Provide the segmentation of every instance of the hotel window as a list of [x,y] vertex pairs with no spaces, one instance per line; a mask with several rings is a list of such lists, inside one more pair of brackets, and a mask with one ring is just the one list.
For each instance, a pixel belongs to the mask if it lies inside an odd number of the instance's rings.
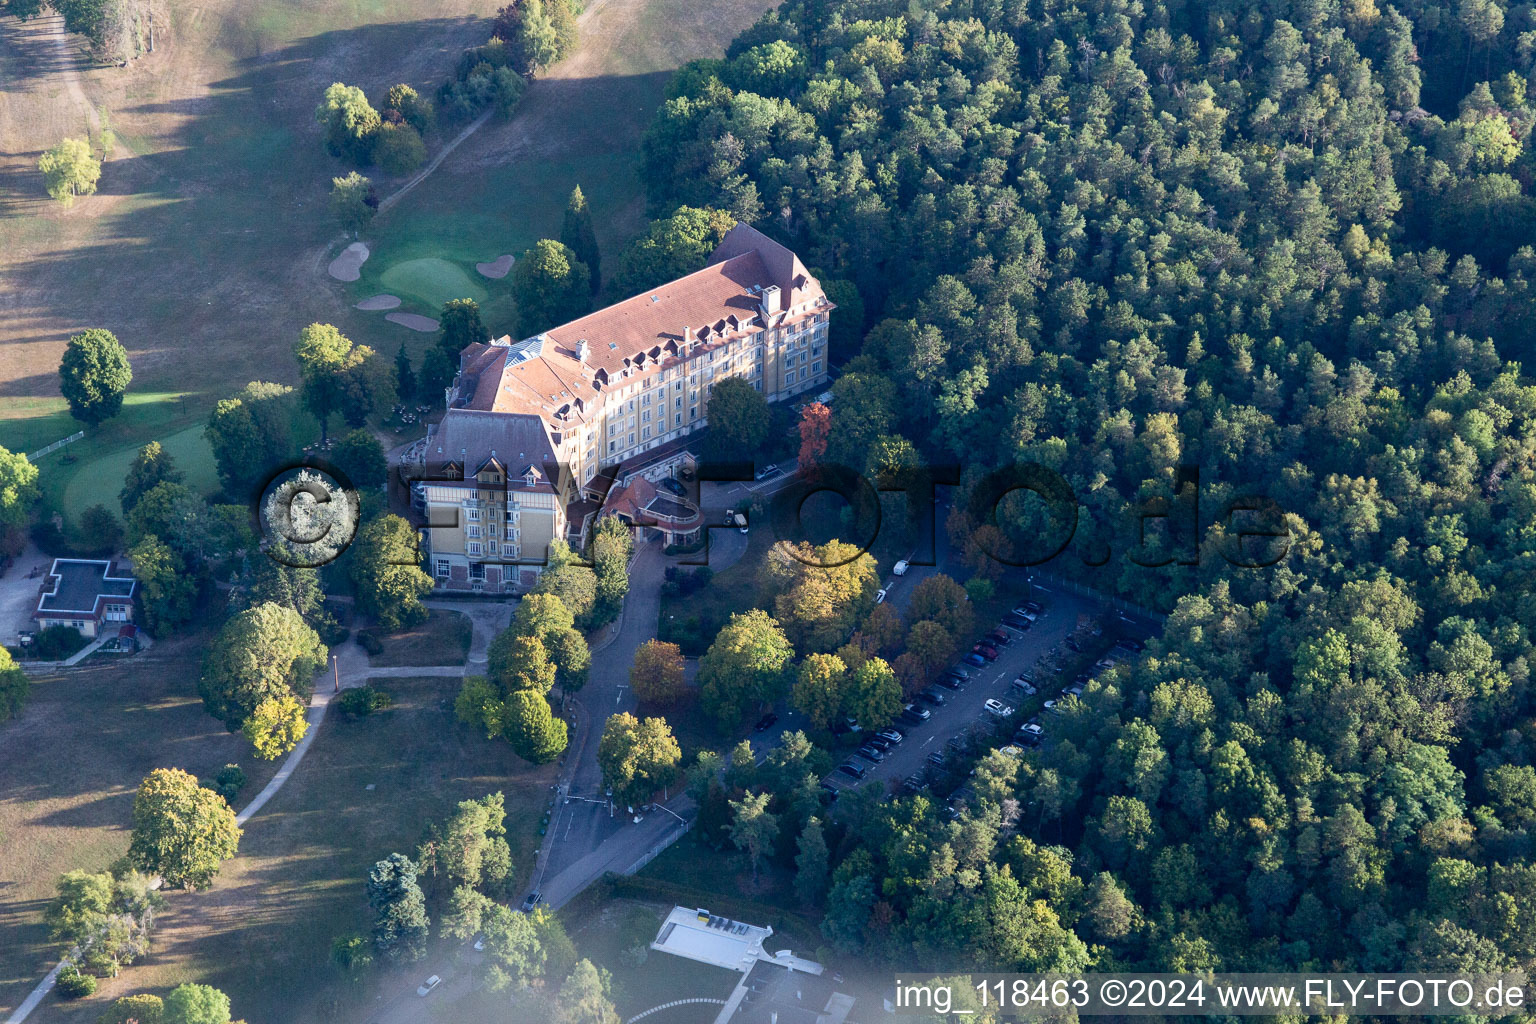
[[651,435],[651,428],[648,426],[644,428],[642,436],[645,439],[649,439]]
[[608,451],[611,453],[616,450],[616,441],[610,441]]
[[642,398],[641,402],[642,406],[649,406],[651,403],[651,398],[650,394],[645,394]]
[[796,380],[796,371],[791,370],[786,373],[785,382],[788,386],[794,384]]
[[696,418],[697,418],[697,407],[691,407],[689,411],[689,416],[690,420]]
[[438,559],[436,563],[436,575],[440,577],[448,577],[451,571],[450,562],[445,559]]
[[628,439],[628,445],[632,447],[635,443],[635,433],[631,432]]
[[471,521],[478,521],[480,517],[480,510],[474,506],[467,509],[467,518]]
[[[468,549],[468,554],[472,556],[478,556],[482,554],[482,545],[477,542],[472,542],[467,545]],[[473,572],[473,565],[470,570]]]
[[642,417],[642,422],[650,422],[651,418],[651,411],[648,409],[643,412]]
[[675,408],[680,410],[683,406],[683,398],[679,394],[675,400]]
[[486,537],[494,537],[498,536],[498,526],[494,523],[486,525]]
[[506,522],[511,523],[516,523],[518,514],[516,510],[508,509],[505,514]]
[[476,580],[483,581],[485,577],[485,567],[483,563],[472,563],[469,568],[469,575],[472,580]]
[[488,547],[489,553],[493,555],[498,554],[498,544],[495,540],[488,542]]
[[682,423],[683,418],[680,412],[676,416],[675,421],[675,425],[680,426]]
[[821,371],[821,364],[819,360],[816,361],[811,364],[811,370],[812,374],[819,374]]
[[467,536],[473,538],[479,538],[481,535],[481,527],[478,525],[470,525],[467,529]]

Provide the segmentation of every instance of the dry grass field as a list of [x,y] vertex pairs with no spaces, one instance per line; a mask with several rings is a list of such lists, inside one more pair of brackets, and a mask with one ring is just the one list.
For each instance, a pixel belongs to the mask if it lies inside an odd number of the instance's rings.
[[[90,325],[115,330],[134,360],[134,391],[148,396],[75,447],[76,465],[51,455],[41,464],[45,475],[70,476],[93,460],[200,422],[214,402],[253,378],[295,380],[291,346],[301,326],[321,319],[390,355],[403,343],[418,355],[432,339],[353,308],[394,264],[425,257],[452,260],[467,269],[558,232],[565,196],[578,182],[590,196],[603,250],[611,254],[644,224],[637,170],[639,140],[662,96],[667,73],[688,58],[720,54],[729,40],[771,6],[766,0],[594,0],[585,9],[579,50],[536,82],[511,120],[492,120],[364,233],[373,253],[359,282],[346,286],[325,276],[324,265],[347,240],[326,211],[330,178],[348,169],[325,154],[312,112],[324,87],[336,79],[363,86],[373,97],[398,80],[431,94],[467,45],[484,41],[496,0],[314,0],[208,0],[175,8],[175,22],[154,53],[119,68],[91,68],[56,18],[0,19],[0,78],[15,85],[0,92],[0,443],[27,452],[74,430],[57,390],[57,362],[68,334]],[[118,141],[103,171],[100,192],[65,209],[47,198],[35,162],[59,138],[109,124]],[[486,282],[490,327],[510,325],[507,282]],[[455,128],[428,140],[436,149]],[[44,489],[63,495],[66,479]]]

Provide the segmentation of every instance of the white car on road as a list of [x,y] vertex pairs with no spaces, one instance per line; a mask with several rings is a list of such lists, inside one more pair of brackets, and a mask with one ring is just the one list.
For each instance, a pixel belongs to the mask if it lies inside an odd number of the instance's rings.
[[984,706],[984,710],[988,713],[1001,718],[1005,718],[1013,714],[1015,709],[999,700],[994,698],[986,700]]
[[417,990],[418,996],[425,997],[439,985],[440,985],[442,980],[440,976],[434,975],[426,980]]
[[902,576],[908,571],[909,563],[906,559],[897,561],[892,570],[893,575],[898,576]]

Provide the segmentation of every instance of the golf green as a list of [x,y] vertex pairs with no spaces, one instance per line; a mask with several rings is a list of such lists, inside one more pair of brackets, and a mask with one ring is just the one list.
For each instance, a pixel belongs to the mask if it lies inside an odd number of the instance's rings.
[[404,261],[391,266],[380,275],[380,282],[388,292],[402,297],[414,299],[430,307],[434,314],[445,303],[453,299],[470,298],[481,304],[487,299],[486,291],[478,284],[458,265],[442,258],[428,257]]
[[[120,513],[117,497],[129,467],[138,453],[139,447],[129,447],[101,457],[81,467],[69,481],[64,492],[65,514],[74,520],[86,507],[101,503],[114,513]],[[184,483],[199,493],[208,494],[216,492],[220,485],[212,452],[204,435],[204,426],[198,425],[159,439],[162,446],[184,475]]]

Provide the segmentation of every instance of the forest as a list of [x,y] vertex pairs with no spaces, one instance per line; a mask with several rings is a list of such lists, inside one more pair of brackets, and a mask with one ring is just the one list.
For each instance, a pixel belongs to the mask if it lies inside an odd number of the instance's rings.
[[[1037,462],[1066,478],[1080,503],[1078,539],[1049,567],[1170,612],[1163,637],[1066,704],[1041,750],[980,763],[974,809],[949,822],[929,798],[845,797],[825,831],[827,885],[804,887],[821,903],[825,940],[842,952],[929,970],[1498,970],[1536,965],[1536,799],[1530,669],[1536,609],[1536,391],[1527,370],[1536,333],[1536,249],[1531,248],[1536,13],[1498,0],[1145,0],[791,0],[739,37],[723,58],[684,66],[646,138],[643,173],[653,214],[710,207],[755,224],[798,251],[841,307],[829,455],[865,471],[904,461],[959,462],[964,492],[997,465]],[[1248,568],[1215,555],[1224,503],[1258,493],[1281,508],[1290,545],[1276,564]],[[1181,539],[1152,530],[1151,557],[1128,558],[1124,531],[1149,499],[1175,501],[1195,469],[1207,538],[1198,559],[1173,558]],[[997,525],[1022,555],[1046,513],[1024,501],[1008,503]],[[824,842],[820,822],[786,807],[779,859]]]

